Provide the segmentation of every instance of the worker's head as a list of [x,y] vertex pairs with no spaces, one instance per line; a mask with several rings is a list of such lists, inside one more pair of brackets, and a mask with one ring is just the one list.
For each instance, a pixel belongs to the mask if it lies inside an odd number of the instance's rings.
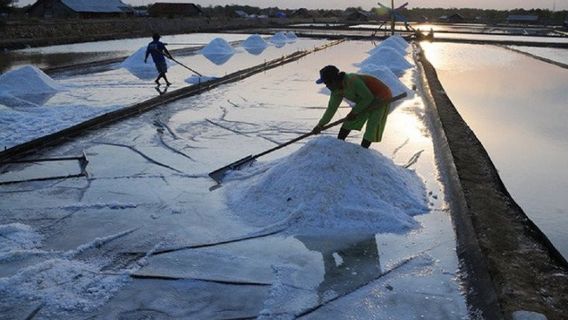
[[152,36],[153,40],[158,41],[160,39],[160,35],[158,33],[154,33]]
[[315,82],[318,84],[324,83],[330,90],[336,89],[340,87],[342,82],[343,74],[338,68],[332,65],[328,65],[321,69],[319,73],[320,73],[320,78]]

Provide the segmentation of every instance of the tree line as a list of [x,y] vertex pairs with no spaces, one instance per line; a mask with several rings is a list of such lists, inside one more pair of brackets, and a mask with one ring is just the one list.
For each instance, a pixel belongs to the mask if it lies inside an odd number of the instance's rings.
[[[456,9],[456,8],[405,8],[400,10],[400,14],[410,21],[430,21],[434,22],[439,20],[443,16],[447,16],[458,14],[467,22],[492,23],[504,23],[509,15],[527,15],[538,16],[540,23],[562,25],[568,18],[568,10],[554,11],[546,9],[532,9],[528,10],[524,9],[500,10],[465,8]],[[262,8],[253,6],[243,5],[228,5],[222,6],[218,5],[216,6],[200,7],[205,16],[214,17],[225,16],[227,17],[234,16],[235,11],[239,10],[251,15],[259,15],[274,16],[279,12],[289,16],[293,15],[296,9],[281,9],[277,7]],[[360,7],[351,7],[344,10],[312,9],[303,9],[303,15],[314,18],[325,17],[334,17],[341,18],[346,12],[357,11],[367,13],[371,19],[386,20],[387,18],[384,8],[374,8],[368,11],[364,10]],[[0,13],[6,15],[25,16],[25,12],[29,7],[29,5],[21,8],[16,7],[18,0],[0,0]],[[148,6],[138,6],[134,9],[145,10]]]

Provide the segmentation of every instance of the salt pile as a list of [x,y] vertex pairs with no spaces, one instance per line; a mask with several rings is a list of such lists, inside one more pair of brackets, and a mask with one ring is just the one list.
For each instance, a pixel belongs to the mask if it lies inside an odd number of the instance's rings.
[[271,37],[269,41],[275,45],[275,46],[280,47],[284,46],[289,40],[286,34],[286,32],[279,32],[277,33]]
[[61,85],[47,75],[42,71],[36,67],[31,65],[27,65],[0,75],[0,93],[13,95],[17,97],[29,95],[46,94],[54,94],[61,91],[66,90],[65,86]]
[[11,224],[0,225],[0,238],[3,238],[0,242],[0,257],[4,254],[12,251],[33,249],[39,246],[43,238],[42,235],[34,231],[30,226],[19,223],[13,223]]
[[217,65],[221,65],[228,61],[232,56],[235,52],[234,48],[225,40],[221,38],[215,38],[204,48],[200,51],[206,58],[212,62]]
[[379,66],[385,66],[389,68],[394,73],[398,75],[402,74],[406,70],[412,67],[412,64],[410,63],[401,55],[394,49],[389,47],[380,47],[375,53],[371,55],[358,65],[363,69],[366,65],[373,64]]
[[230,55],[234,54],[235,52],[234,48],[225,40],[221,38],[215,38],[204,48],[200,51],[204,55],[213,55],[217,54]]
[[265,48],[269,45],[268,44],[260,35],[256,34],[250,36],[241,44],[245,48]]
[[398,35],[395,35],[391,36],[387,39],[393,39],[395,40],[401,45],[405,48],[406,48],[410,45],[409,44],[402,36]]
[[291,31],[290,31],[286,33],[286,36],[289,42],[295,42],[297,39],[297,37],[295,33]]
[[14,108],[21,108],[40,107],[39,105],[30,101],[19,98],[5,92],[0,92],[0,106],[5,106],[3,107],[7,109]]
[[388,67],[384,66],[379,66],[372,64],[366,64],[360,69],[360,73],[371,75],[377,78],[387,85],[390,89],[393,97],[405,93],[409,95],[412,93],[399,79]]
[[318,137],[287,157],[269,163],[259,163],[239,171],[234,171],[227,176],[225,189],[228,207],[238,216],[248,223],[257,227],[265,227],[270,225],[284,223],[288,225],[287,232],[294,233],[310,232],[315,233],[344,232],[348,231],[373,233],[382,232],[402,233],[419,226],[412,216],[427,212],[425,185],[413,171],[395,165],[392,161],[374,150],[365,149],[356,144],[350,143],[329,137]]
[[6,303],[16,305],[22,301],[37,301],[42,304],[44,312],[60,312],[64,310],[74,310],[91,311],[107,302],[128,280],[128,275],[104,275],[99,268],[79,261],[55,258],[40,263],[36,265],[24,268],[12,277],[0,278],[0,293]]
[[[404,39],[400,38],[400,40],[396,40],[399,38],[392,37],[392,36],[383,41],[377,46],[369,51],[368,53],[372,55],[382,48],[391,48],[397,51],[400,55],[404,56],[407,52],[408,44]],[[401,42],[401,40],[403,41],[405,42]]]
[[267,42],[259,35],[255,34],[250,36],[244,41],[242,45],[248,53],[255,55],[259,55],[260,54],[269,46]]
[[197,84],[202,83],[213,80],[218,79],[217,77],[201,76],[193,75],[186,79],[185,78],[185,82],[189,84]]
[[[151,55],[149,55],[146,64],[144,61],[147,47],[143,47],[138,49],[135,53],[130,56],[121,63],[120,67],[126,69],[141,80],[148,80],[156,78],[158,75],[158,71],[157,71]],[[174,63],[167,59],[166,60],[168,67],[172,66]]]

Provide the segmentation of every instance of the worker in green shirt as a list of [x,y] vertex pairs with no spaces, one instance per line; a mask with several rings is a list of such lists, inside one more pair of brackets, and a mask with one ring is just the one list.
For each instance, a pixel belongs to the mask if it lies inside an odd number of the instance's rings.
[[342,100],[347,99],[355,104],[352,110],[347,116],[338,134],[338,139],[345,140],[352,130],[360,131],[366,122],[366,128],[361,146],[368,149],[372,142],[380,142],[384,131],[392,97],[391,91],[387,85],[374,77],[368,75],[340,72],[338,68],[332,65],[328,65],[320,70],[320,78],[315,82],[319,84],[324,83],[331,93],[327,108],[324,114],[312,131],[313,133],[318,134],[326,124],[330,122],[337,110]]

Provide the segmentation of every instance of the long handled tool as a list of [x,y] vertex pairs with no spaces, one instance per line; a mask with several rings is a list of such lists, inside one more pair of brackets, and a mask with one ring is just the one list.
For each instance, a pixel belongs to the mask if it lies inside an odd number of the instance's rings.
[[169,57],[169,59],[175,62],[185,68],[189,70],[197,75],[201,77],[203,76],[202,74],[187,66],[178,61],[172,57]]
[[[227,172],[231,170],[237,170],[242,167],[249,165],[256,159],[262,156],[282,148],[296,142],[315,134],[314,132],[309,132],[298,137],[294,139],[258,154],[254,155],[250,155],[223,167],[209,173],[208,175],[220,185],[222,181]],[[338,125],[346,121],[348,117],[346,117],[333,122],[328,124],[322,127],[320,131],[323,131]],[[406,92],[392,98],[389,102],[394,102],[407,96]]]

